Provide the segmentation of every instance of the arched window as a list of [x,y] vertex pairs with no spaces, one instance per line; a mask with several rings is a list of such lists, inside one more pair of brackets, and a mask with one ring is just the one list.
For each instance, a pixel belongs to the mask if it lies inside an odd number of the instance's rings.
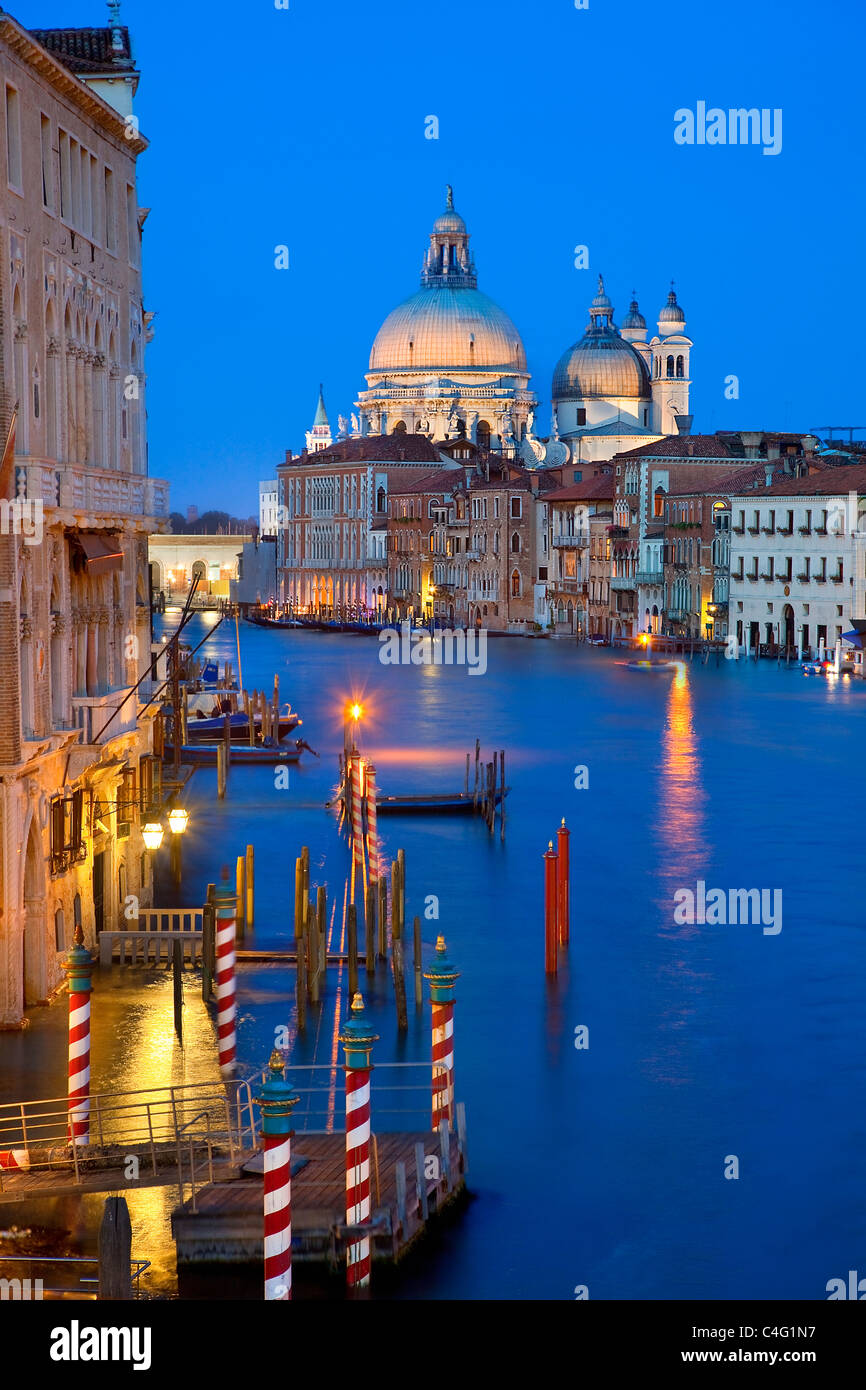
[[55,911],[54,917],[55,935],[55,949],[60,952],[66,949],[64,912],[62,906],[58,905]]
[[672,354],[667,357],[667,377],[674,377],[674,358]]
[[521,592],[520,572],[516,569],[512,571],[511,580],[511,593],[512,597],[519,597]]
[[676,359],[676,375],[679,379],[684,377],[684,355],[678,355]]
[[405,421],[400,420],[395,423],[391,434],[405,434],[407,431]]
[[511,541],[511,553],[519,554],[521,549],[521,545],[519,533],[514,532],[512,536]]
[[386,491],[384,486],[378,486],[376,497],[376,508],[378,513],[384,513],[386,509]]
[[476,430],[476,442],[481,448],[489,449],[491,433],[491,425],[485,420],[480,420],[477,425]]

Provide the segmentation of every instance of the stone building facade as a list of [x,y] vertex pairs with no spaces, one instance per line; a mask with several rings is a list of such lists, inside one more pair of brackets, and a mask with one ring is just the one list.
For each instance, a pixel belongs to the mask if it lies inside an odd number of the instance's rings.
[[141,301],[141,232],[144,216],[136,197],[136,160],[147,146],[128,117],[137,79],[126,28],[29,32],[4,12],[0,21],[0,437],[7,439],[17,401],[15,444],[0,490],[0,641],[4,664],[0,725],[0,1026],[19,1026],[25,1007],[45,999],[62,979],[61,964],[78,921],[89,945],[102,928],[117,926],[129,898],[148,903],[152,879],[140,832],[140,812],[149,806],[152,785],[151,726],[129,694],[150,663],[147,539],[168,517],[168,485],[147,477],[144,356],[149,320]]

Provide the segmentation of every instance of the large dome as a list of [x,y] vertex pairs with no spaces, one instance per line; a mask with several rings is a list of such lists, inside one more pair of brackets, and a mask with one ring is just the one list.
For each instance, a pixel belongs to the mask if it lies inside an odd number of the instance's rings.
[[553,400],[603,398],[645,399],[651,395],[651,388],[647,367],[637,352],[614,331],[589,330],[584,337],[565,352],[555,368],[552,387]]
[[438,283],[434,280],[394,309],[385,320],[374,341],[369,364],[371,371],[428,370],[444,371],[480,368],[486,370],[498,369],[505,373],[526,371],[526,355],[519,333],[508,315],[487,296],[475,287]]

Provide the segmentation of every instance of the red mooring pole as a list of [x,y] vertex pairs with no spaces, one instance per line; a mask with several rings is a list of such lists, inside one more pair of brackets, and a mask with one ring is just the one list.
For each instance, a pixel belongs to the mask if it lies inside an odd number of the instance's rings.
[[557,833],[558,875],[558,916],[559,944],[566,948],[569,943],[569,847],[570,833],[563,818]]
[[545,973],[550,974],[557,974],[557,906],[558,890],[557,873],[558,857],[550,840],[548,850],[544,856],[544,911],[545,933]]

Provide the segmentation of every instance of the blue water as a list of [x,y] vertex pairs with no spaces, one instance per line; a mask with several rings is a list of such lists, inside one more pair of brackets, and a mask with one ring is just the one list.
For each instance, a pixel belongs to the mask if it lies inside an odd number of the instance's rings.
[[[314,879],[342,894],[349,855],[323,802],[333,784],[346,697],[362,698],[361,747],[373,757],[386,792],[462,787],[466,750],[506,748],[509,786],[506,844],[472,819],[381,819],[389,854],[406,849],[408,914],[423,913],[426,894],[439,897],[440,921],[423,921],[427,950],[441,929],[461,973],[455,1017],[456,1089],[468,1106],[472,1204],[431,1261],[402,1288],[407,1297],[568,1298],[584,1283],[592,1299],[823,1298],[827,1281],[866,1259],[862,1189],[866,933],[863,921],[864,876],[854,751],[866,727],[866,689],[847,681],[831,683],[768,664],[686,662],[677,676],[629,672],[612,654],[554,641],[491,640],[484,677],[456,668],[383,667],[375,640],[241,628],[245,683],[268,688],[275,670],[321,760],[305,759],[285,791],[276,791],[269,771],[232,769],[228,801],[215,801],[213,773],[198,771],[190,789],[191,826],[185,846],[185,897],[196,897],[217,872],[215,845],[256,843],[258,946],[291,933],[292,865],[302,843],[310,845]],[[702,879],[709,887],[782,889],[782,931],[766,935],[760,925],[678,926],[673,921],[673,893]],[[563,815],[572,830],[572,944],[553,982],[543,975],[542,855]],[[278,1022],[293,1021],[292,977],[275,967],[247,971],[242,982],[240,1052],[245,1065],[262,1066]],[[381,971],[371,1006],[379,1034],[378,1061],[429,1056],[426,1012],[398,1042],[391,992]],[[312,1027],[293,1053],[296,1060],[329,1059]],[[230,656],[235,634],[225,623],[206,650]],[[589,1049],[573,1046],[577,1026],[589,1027]],[[588,768],[588,789],[574,789],[577,765]],[[724,1178],[730,1155],[739,1159],[739,1179]]]
[[[397,1297],[570,1299],[585,1284],[592,1299],[822,1299],[827,1281],[865,1264],[866,1230],[862,1190],[866,935],[863,920],[864,877],[855,754],[866,716],[866,687],[814,678],[771,664],[685,662],[678,675],[629,672],[613,654],[558,641],[490,640],[484,677],[457,668],[383,667],[375,639],[269,632],[241,625],[242,659],[246,686],[271,687],[275,670],[320,759],[306,757],[279,791],[270,769],[231,769],[228,800],[217,802],[214,771],[197,771],[188,790],[182,898],[193,903],[248,841],[256,846],[256,947],[285,943],[292,932],[293,859],[309,844],[313,883],[325,882],[340,918],[350,856],[326,802],[335,781],[345,699],[357,696],[365,707],[358,742],[375,763],[385,792],[461,789],[467,749],[506,748],[510,793],[505,844],[472,818],[380,819],[387,855],[406,849],[408,917],[423,913],[427,895],[439,897],[439,921],[423,920],[426,963],[440,929],[460,971],[455,1021],[456,1093],[467,1105],[472,1203],[400,1283]],[[241,968],[239,1054],[244,1073],[264,1066],[280,1025],[288,1027],[294,1062],[335,1060],[334,1021],[346,1013],[346,973],[331,970],[324,1002],[297,1036],[293,973],[278,964]],[[782,931],[770,936],[758,925],[676,925],[673,894],[700,879],[709,887],[782,889]],[[571,830],[572,942],[553,981],[543,971],[542,854],[564,815]],[[398,1039],[390,979],[380,970],[371,988],[362,969],[361,984],[379,1036],[374,1061],[429,1059],[429,1014],[410,1007],[410,1033]],[[204,650],[234,661],[234,629],[224,622]],[[153,1257],[158,1236],[142,1217],[142,1252]],[[588,768],[588,789],[574,789],[577,765]],[[589,1028],[589,1049],[575,1050],[578,1026]],[[736,1181],[723,1176],[731,1155],[740,1163]],[[213,619],[195,618],[193,642]],[[94,1024],[94,1078],[101,1066]],[[62,1086],[62,1051],[53,1063]]]

